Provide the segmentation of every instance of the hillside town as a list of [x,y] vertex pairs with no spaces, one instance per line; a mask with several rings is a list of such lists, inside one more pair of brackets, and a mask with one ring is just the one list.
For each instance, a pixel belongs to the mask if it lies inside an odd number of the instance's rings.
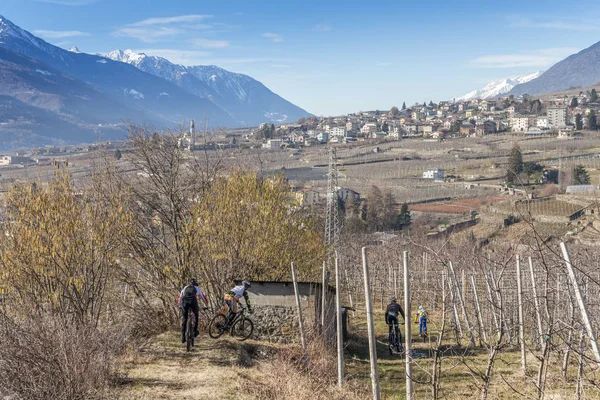
[[396,140],[412,137],[421,137],[441,140],[454,137],[484,136],[497,133],[519,133],[525,135],[553,135],[561,138],[581,135],[581,130],[596,130],[598,126],[596,114],[600,111],[600,103],[596,89],[589,91],[582,91],[575,95],[558,95],[545,99],[533,98],[527,95],[515,96],[511,95],[496,99],[476,99],[461,102],[451,101],[430,102],[411,106],[393,107],[388,111],[375,111],[361,112],[335,117],[316,117],[302,118],[295,123],[278,126],[263,124],[246,136],[246,139],[263,140],[265,148],[274,149],[283,146],[308,146],[321,143],[345,143],[369,139],[387,139]]

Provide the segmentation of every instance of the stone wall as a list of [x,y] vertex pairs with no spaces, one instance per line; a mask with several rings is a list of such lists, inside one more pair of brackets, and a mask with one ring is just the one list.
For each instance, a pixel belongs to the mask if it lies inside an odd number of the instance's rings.
[[254,331],[253,338],[278,343],[287,343],[299,341],[298,324],[298,319],[295,307],[277,306],[259,306],[254,308],[254,313],[248,317],[254,322]]

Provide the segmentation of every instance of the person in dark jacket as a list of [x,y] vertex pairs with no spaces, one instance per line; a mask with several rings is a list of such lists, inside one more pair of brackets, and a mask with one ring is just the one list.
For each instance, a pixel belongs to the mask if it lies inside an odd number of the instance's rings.
[[399,332],[398,327],[399,321],[398,316],[401,315],[405,323],[405,317],[404,312],[401,306],[397,302],[396,298],[392,296],[390,303],[387,307],[385,315],[386,324],[388,324],[389,328],[389,336],[391,339],[392,327],[394,327],[396,335],[398,338],[399,342],[402,342],[401,336]]
[[186,342],[185,334],[188,317],[191,310],[194,313],[195,329],[195,337],[199,334],[198,326],[199,308],[198,299],[202,299],[205,304],[208,305],[208,298],[199,287],[195,279],[191,279],[188,285],[183,288],[178,297],[178,305],[182,312],[182,326],[181,331],[182,339],[182,343]]

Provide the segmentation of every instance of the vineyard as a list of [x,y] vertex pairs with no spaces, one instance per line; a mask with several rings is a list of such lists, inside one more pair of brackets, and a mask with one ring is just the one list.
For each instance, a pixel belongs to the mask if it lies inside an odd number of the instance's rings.
[[[375,308],[380,388],[383,398],[394,398],[394,392],[406,396],[405,376],[408,370],[404,360],[388,356],[385,349],[387,327],[383,324],[383,310],[392,295],[402,299],[404,293],[402,251],[408,250],[409,280],[412,311],[422,304],[429,312],[430,335],[425,343],[414,343],[411,375],[413,398],[424,399],[453,398],[509,398],[513,397],[565,399],[600,399],[600,357],[596,341],[600,317],[600,259],[598,254],[576,245],[544,244],[540,239],[536,244],[521,252],[509,245],[477,250],[465,243],[449,248],[434,250],[441,243],[425,245],[415,243],[367,249],[368,259],[367,269],[371,277],[370,300]],[[342,258],[351,278],[346,282],[345,294],[357,310],[351,320],[353,335],[347,347],[352,357],[368,361],[367,338],[363,273],[355,248]],[[365,364],[352,360],[349,369],[367,384],[371,377]],[[530,236],[537,237],[536,231],[530,231]]]

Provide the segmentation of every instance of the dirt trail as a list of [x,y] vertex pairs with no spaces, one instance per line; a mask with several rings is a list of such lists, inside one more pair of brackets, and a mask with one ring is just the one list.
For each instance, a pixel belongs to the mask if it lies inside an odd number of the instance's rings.
[[260,381],[261,375],[257,368],[252,368],[255,359],[265,352],[263,343],[259,346],[251,341],[243,343],[228,339],[214,340],[205,335],[199,336],[193,351],[188,354],[175,332],[160,335],[138,350],[125,365],[119,396],[123,399],[219,399],[251,399],[240,390],[240,383],[244,380]]

